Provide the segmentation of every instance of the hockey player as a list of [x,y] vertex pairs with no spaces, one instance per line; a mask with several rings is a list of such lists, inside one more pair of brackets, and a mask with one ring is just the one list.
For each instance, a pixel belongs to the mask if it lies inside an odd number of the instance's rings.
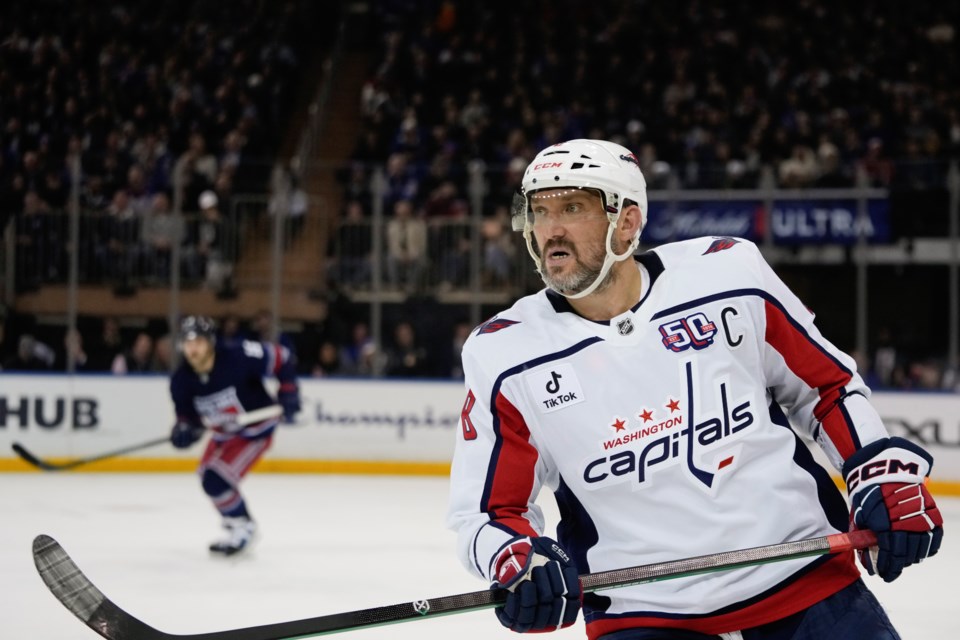
[[[888,639],[900,637],[861,578],[851,553],[787,561],[582,595],[577,575],[838,533],[853,527],[876,531],[879,545],[859,557],[867,571],[891,582],[905,567],[937,553],[942,537],[942,517],[925,484],[933,458],[915,443],[888,434],[851,359],[819,334],[813,315],[773,272],[752,242],[735,238],[706,238],[670,244],[634,256],[647,213],[646,185],[635,156],[621,146],[606,141],[572,140],[543,149],[526,169],[515,213],[545,287],[475,329],[462,350],[467,392],[452,469],[448,525],[458,532],[459,557],[471,572],[508,592],[505,605],[495,610],[502,624],[517,632],[547,631],[573,624],[581,607],[590,640],[727,640]],[[535,500],[543,487],[553,491],[561,514],[556,541],[544,536],[544,517]],[[815,441],[846,481],[851,509],[803,441]]]
[[280,384],[276,400],[286,421],[291,422],[301,409],[293,354],[284,347],[267,342],[243,341],[234,345],[217,345],[213,320],[202,316],[188,316],[181,322],[180,341],[183,361],[171,378],[170,390],[178,417],[170,435],[174,447],[186,448],[196,443],[208,429],[211,435],[200,461],[198,471],[203,489],[221,515],[226,537],[210,545],[211,552],[228,556],[244,550],[254,538],[256,527],[238,487],[242,479],[270,446],[279,415],[269,411],[274,402],[264,385],[264,377],[276,377]]

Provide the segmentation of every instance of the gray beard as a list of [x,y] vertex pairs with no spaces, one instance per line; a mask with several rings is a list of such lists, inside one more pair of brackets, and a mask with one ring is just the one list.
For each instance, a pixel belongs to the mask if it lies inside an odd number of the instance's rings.
[[[541,275],[546,285],[558,293],[570,295],[576,294],[588,287],[599,277],[606,254],[598,251],[589,256],[589,262],[597,266],[592,266],[581,260],[578,255],[574,257],[576,261],[575,269],[567,275],[552,275],[546,267],[541,267]],[[594,293],[603,291],[609,287],[614,280],[614,270],[611,269],[603,280],[594,291]]]

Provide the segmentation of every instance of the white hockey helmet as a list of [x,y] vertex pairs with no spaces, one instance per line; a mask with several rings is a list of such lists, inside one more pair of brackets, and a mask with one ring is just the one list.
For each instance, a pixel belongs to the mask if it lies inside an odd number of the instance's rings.
[[[606,276],[614,262],[630,258],[637,248],[641,231],[646,223],[648,210],[645,181],[636,156],[625,147],[609,141],[585,139],[575,139],[550,146],[540,151],[524,172],[521,189],[514,201],[513,212],[513,228],[523,231],[529,252],[542,276],[541,258],[535,248],[532,230],[533,222],[530,196],[538,190],[564,188],[593,189],[600,193],[609,223],[606,241],[606,257],[600,273],[591,285],[576,294],[558,293],[574,299],[586,296],[593,292]],[[611,245],[613,233],[622,210],[628,203],[635,203],[641,211],[641,222],[628,248],[622,254],[615,254]]]

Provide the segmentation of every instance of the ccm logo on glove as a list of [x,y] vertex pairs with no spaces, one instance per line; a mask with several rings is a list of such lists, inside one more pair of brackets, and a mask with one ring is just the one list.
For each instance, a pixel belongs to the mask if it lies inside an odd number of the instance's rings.
[[898,436],[869,444],[852,455],[844,464],[843,471],[848,487],[851,505],[851,529],[871,529],[877,536],[877,546],[859,552],[860,562],[871,575],[878,575],[888,582],[895,580],[905,568],[937,553],[943,536],[943,517],[925,483],[933,463],[932,456],[917,445]]
[[916,462],[892,458],[866,464],[857,468],[845,479],[849,491],[855,491],[862,482],[902,473],[916,476],[920,476],[920,465]]

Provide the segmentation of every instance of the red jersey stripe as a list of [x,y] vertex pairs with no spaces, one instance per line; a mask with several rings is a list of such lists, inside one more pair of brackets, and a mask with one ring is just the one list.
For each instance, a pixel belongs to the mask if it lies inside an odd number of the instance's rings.
[[828,436],[844,459],[848,458],[857,448],[852,427],[843,411],[836,410],[838,400],[842,397],[844,388],[852,380],[852,374],[810,340],[808,336],[789,320],[781,308],[767,300],[765,304],[766,316],[766,342],[781,354],[790,370],[809,386],[818,389],[820,398],[814,410],[814,416],[820,421]]
[[[499,431],[501,442],[494,465],[495,469],[488,501],[485,507],[491,518],[508,527],[520,535],[538,535],[523,516],[527,512],[526,505],[534,487],[534,470],[539,455],[530,442],[530,432],[521,414],[513,404],[498,392],[496,399],[495,413],[499,419]],[[522,474],[516,471],[523,470]]]
[[279,372],[284,363],[282,348],[279,344],[273,344],[273,355],[274,365],[273,369],[272,374],[275,375]]

